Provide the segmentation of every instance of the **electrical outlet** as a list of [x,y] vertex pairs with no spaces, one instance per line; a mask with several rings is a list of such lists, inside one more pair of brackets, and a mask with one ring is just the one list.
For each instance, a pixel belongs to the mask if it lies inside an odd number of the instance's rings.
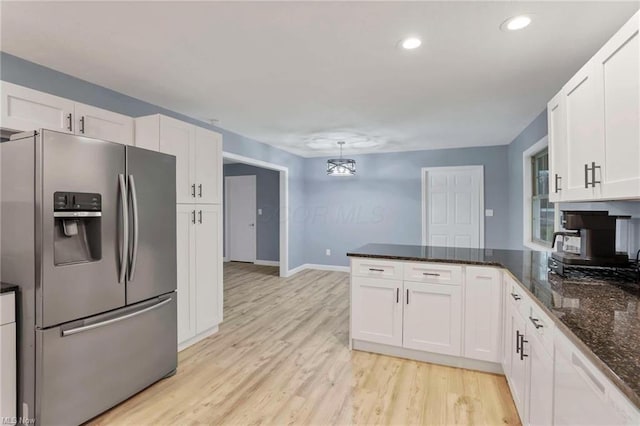
[[331,256],[331,249],[326,249],[326,256]]

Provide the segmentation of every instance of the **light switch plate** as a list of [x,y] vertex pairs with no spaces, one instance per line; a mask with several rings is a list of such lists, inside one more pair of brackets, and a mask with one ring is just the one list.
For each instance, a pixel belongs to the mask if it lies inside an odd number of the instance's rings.
[[262,210],[260,207],[258,210],[258,215],[262,215]]
[[485,212],[485,216],[488,217],[492,217],[494,216],[494,212],[493,209],[486,209]]

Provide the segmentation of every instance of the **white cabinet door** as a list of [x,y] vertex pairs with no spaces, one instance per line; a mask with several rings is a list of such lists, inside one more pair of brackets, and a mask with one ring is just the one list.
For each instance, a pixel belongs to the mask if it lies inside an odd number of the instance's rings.
[[[566,188],[563,187],[563,199],[571,201],[590,200],[594,198],[601,189],[600,184],[592,184],[594,175],[591,169],[594,162],[597,167],[604,167],[602,160],[604,155],[603,142],[603,118],[602,104],[598,97],[598,84],[593,60],[580,70],[563,88],[566,114],[567,131],[566,135],[568,164]],[[601,169],[595,169],[595,181],[602,181]]]
[[406,348],[457,356],[461,355],[462,294],[460,286],[420,283],[404,281],[404,315],[403,346]]
[[16,323],[5,324],[0,326],[0,417],[15,417],[17,404],[16,399],[16,364],[17,360],[16,343]]
[[134,123],[133,118],[120,114],[80,103],[75,103],[75,125],[74,132],[77,134],[108,141],[131,145],[133,144],[133,129]]
[[222,136],[218,133],[201,128],[196,127],[195,136],[196,145],[195,148],[195,181],[197,185],[197,203],[217,204],[221,204],[222,174]]
[[565,114],[564,97],[562,91],[547,104],[548,126],[549,162],[550,165],[549,186],[549,193],[550,201],[557,202],[563,200],[563,193],[562,188],[566,185],[567,179],[567,170],[568,164],[566,134],[566,121]]
[[476,267],[466,267],[465,301],[464,356],[470,358],[499,363],[501,359],[502,305],[501,300],[502,294],[502,272],[496,268]]
[[517,309],[512,306],[510,310],[511,315],[508,320],[511,324],[510,328],[512,333],[510,338],[512,351],[511,352],[511,369],[509,379],[512,392],[512,396],[521,419],[525,419],[526,388],[527,358],[528,347],[524,336],[526,328],[526,324]]
[[510,377],[511,371],[512,354],[515,350],[514,342],[512,336],[512,321],[511,317],[512,313],[512,309],[511,304],[508,299],[510,297],[510,279],[505,278],[504,292],[503,294],[504,312],[502,346],[503,353],[502,354],[502,365],[505,376]]
[[199,334],[219,324],[222,320],[223,289],[222,274],[222,213],[219,205],[196,205],[197,214],[196,223],[196,319],[196,329]]
[[528,393],[527,416],[529,425],[534,426],[547,426],[552,424],[553,418],[553,369],[554,367],[552,354],[547,352],[542,341],[538,338],[537,329],[530,323],[526,325],[526,333],[529,343],[525,348],[529,363],[528,384]]
[[608,384],[606,380],[567,338],[557,332],[554,342],[555,353],[554,372],[554,400],[553,425],[615,425],[630,424],[625,416],[616,409],[615,405],[608,400],[607,391]]
[[196,186],[195,181],[195,126],[187,123],[164,116],[160,116],[160,151],[169,154],[176,156],[176,197],[177,203],[195,203]]
[[195,236],[196,206],[177,204],[177,287],[178,343],[185,342],[196,335],[196,285],[195,268],[196,257]]
[[6,82],[0,82],[2,104],[1,106],[0,127],[20,131],[28,131],[43,128],[66,133],[73,133],[73,124],[74,102],[69,100]]
[[597,80],[601,85],[598,102],[604,105],[604,147],[602,196],[607,199],[640,197],[640,36],[638,32],[640,27],[640,13],[638,13],[613,36],[594,58]]
[[398,346],[402,345],[402,333],[403,325],[402,306],[403,300],[402,281],[356,276],[352,276],[351,314],[352,328],[352,339]]

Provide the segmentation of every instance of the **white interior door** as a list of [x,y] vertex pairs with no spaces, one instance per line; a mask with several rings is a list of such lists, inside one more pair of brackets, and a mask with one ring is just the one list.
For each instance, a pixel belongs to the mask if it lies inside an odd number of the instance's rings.
[[423,201],[424,205],[423,232],[423,242],[430,246],[484,248],[483,222],[483,169],[480,165],[470,167],[448,167],[424,169]]
[[225,188],[226,200],[226,227],[227,253],[230,261],[254,262],[256,259],[256,178],[254,174],[249,176],[229,176],[225,178],[226,190]]

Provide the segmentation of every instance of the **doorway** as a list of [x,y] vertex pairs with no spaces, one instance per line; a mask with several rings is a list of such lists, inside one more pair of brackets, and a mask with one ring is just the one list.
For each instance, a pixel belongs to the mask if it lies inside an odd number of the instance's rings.
[[256,175],[242,175],[240,176],[225,176],[225,212],[226,236],[225,240],[227,257],[229,261],[250,262],[256,262]]
[[422,244],[426,245],[447,247],[484,248],[484,166],[462,166],[460,167],[439,167],[422,169]]

